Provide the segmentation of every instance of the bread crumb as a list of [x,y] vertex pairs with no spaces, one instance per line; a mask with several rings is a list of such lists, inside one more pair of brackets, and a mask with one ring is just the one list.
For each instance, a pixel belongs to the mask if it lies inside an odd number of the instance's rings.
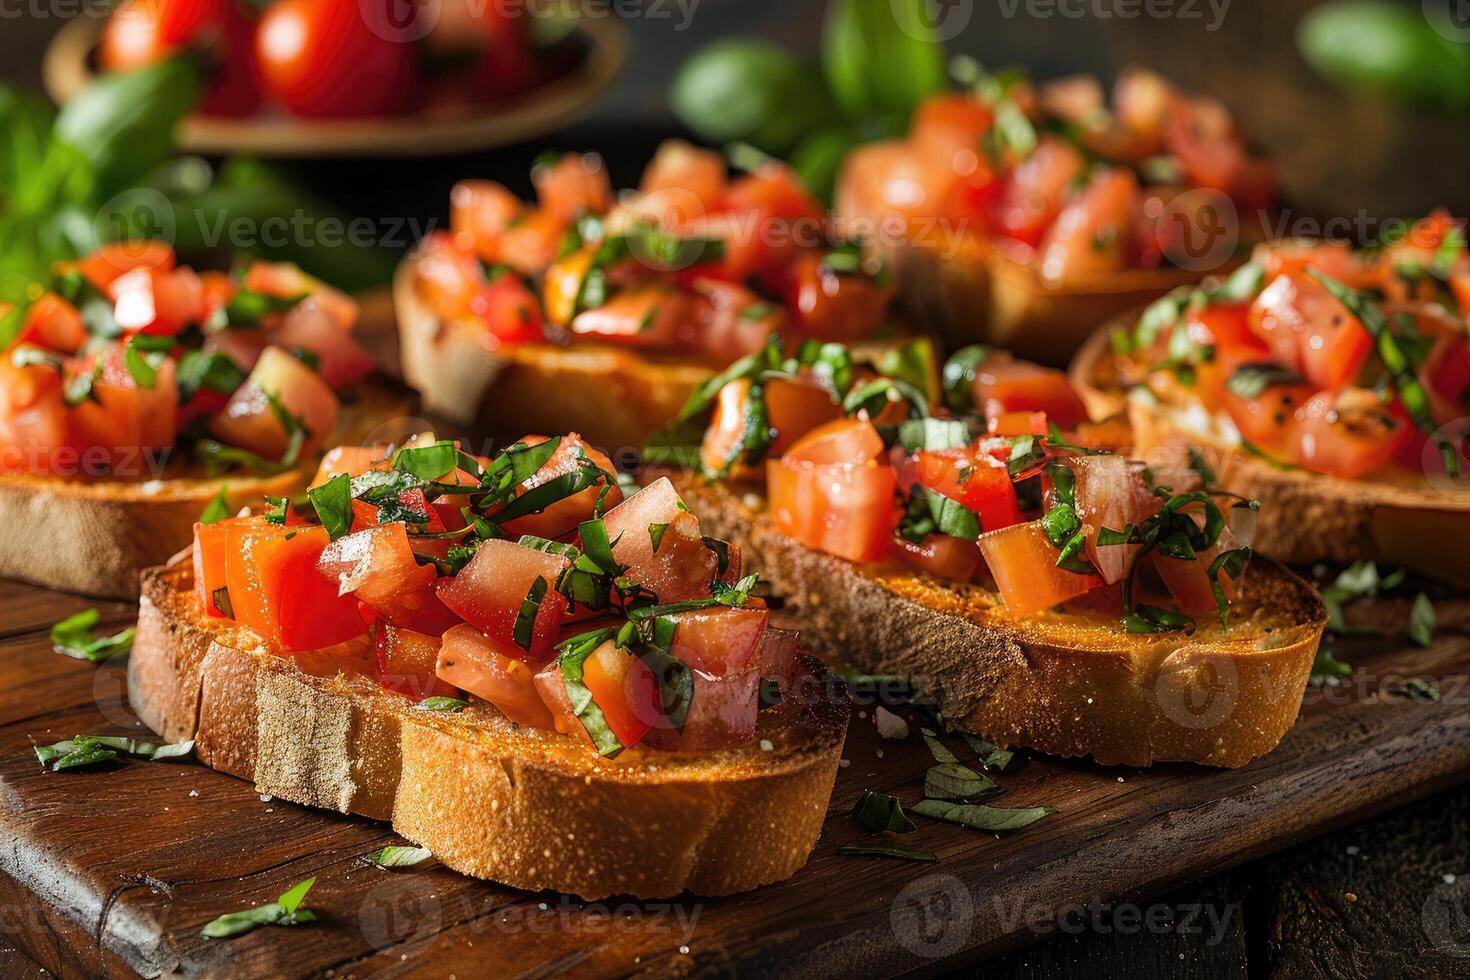
[[266,803],[273,801],[273,796],[269,794],[260,794],[259,798],[261,802]]
[[1351,892],[1346,892],[1344,898],[1349,902],[1357,902],[1358,897],[1355,893]]
[[877,706],[874,712],[874,720],[880,737],[886,739],[904,739],[910,734],[909,724],[901,717],[881,706]]
[[685,955],[689,954],[689,947],[686,945],[680,945],[679,950],[680,954]]
[[195,789],[191,789],[188,795],[191,797],[199,797],[199,792]]
[[1350,845],[1345,848],[1346,853],[1350,856],[1357,856],[1361,851],[1360,847],[1356,845]]
[[845,758],[841,758],[839,761],[839,768],[846,768],[850,766],[852,760]]
[[768,739],[761,739],[758,744],[761,750],[768,752],[774,751],[774,745],[772,741]]
[[1458,877],[1452,873],[1447,873],[1442,876],[1442,881],[1446,884],[1454,884]]

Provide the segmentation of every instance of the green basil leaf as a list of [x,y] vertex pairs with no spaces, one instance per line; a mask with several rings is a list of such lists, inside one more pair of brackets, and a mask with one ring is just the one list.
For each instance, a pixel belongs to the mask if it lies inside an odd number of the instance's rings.
[[1192,618],[1182,613],[1155,606],[1140,603],[1130,611],[1124,613],[1122,620],[1127,632],[1137,634],[1146,634],[1168,632],[1181,629],[1192,633],[1196,624]]
[[1418,647],[1427,648],[1432,645],[1437,621],[1434,607],[1424,592],[1418,592],[1411,607],[1408,629],[1408,636]]
[[1228,390],[1239,397],[1248,401],[1258,398],[1268,387],[1304,384],[1302,377],[1295,372],[1276,363],[1267,361],[1244,363],[1235,368],[1226,384]]
[[948,87],[946,57],[925,0],[895,0],[889,3],[873,3],[868,0],[835,0],[827,6],[822,39],[822,63],[833,96],[847,117],[855,120],[892,115],[902,122],[923,97]]
[[1242,547],[1219,553],[1211,563],[1207,572],[1210,584],[1220,618],[1222,629],[1228,629],[1228,616],[1230,603],[1218,578],[1222,573],[1233,580],[1239,578],[1253,553],[1250,547]]
[[985,831],[1000,832],[1021,829],[1057,811],[1055,807],[1045,806],[1026,808],[1000,808],[983,805],[950,803],[938,800],[927,799],[911,807],[913,812],[935,819]]
[[921,729],[921,733],[936,763],[958,763],[958,758],[943,743],[934,732],[928,729]]
[[899,442],[907,453],[913,453],[923,450],[931,451],[967,447],[971,441],[969,429],[964,422],[950,419],[921,418],[906,420],[900,424],[898,431]]
[[210,501],[199,517],[199,523],[207,525],[219,522],[232,516],[227,493],[226,485],[221,485],[216,494]]
[[415,866],[433,857],[429,849],[415,846],[387,846],[366,856],[366,860],[379,867],[386,868],[409,867]]
[[264,925],[292,926],[315,920],[315,914],[310,910],[299,907],[301,902],[316,880],[314,876],[295,885],[276,900],[254,908],[223,915],[208,923],[201,931],[201,935],[210,938],[227,938],[247,932]]
[[423,480],[434,481],[453,473],[458,467],[462,455],[454,442],[441,440],[428,446],[399,449],[393,458],[393,469],[408,473]]
[[991,348],[985,345],[978,344],[960,348],[945,362],[942,373],[943,396],[946,407],[958,414],[966,414],[974,410],[973,395],[973,385],[979,366],[990,356]]
[[976,753],[978,762],[983,769],[992,770],[1003,772],[1013,768],[1013,763],[1018,759],[1014,751],[999,748],[989,741],[962,731],[961,735]]
[[93,634],[92,629],[100,622],[100,612],[95,608],[89,608],[64,619],[53,626],[50,635],[54,651],[76,659],[83,659],[93,663],[101,663],[127,654],[131,649],[135,632],[134,628],[127,628],[111,636],[99,637]]
[[617,632],[611,628],[595,631],[575,637],[561,645],[562,652],[559,661],[561,666],[563,682],[571,707],[599,754],[608,758],[616,757],[624,748],[608,724],[605,716],[583,681],[583,667],[588,656]]
[[308,489],[307,495],[317,515],[332,541],[350,533],[354,517],[353,512],[352,481],[346,473],[336,475],[322,485]]
[[450,713],[456,713],[469,706],[466,700],[439,695],[424,698],[413,706],[415,710],[419,710]]
[[927,769],[923,790],[927,799],[969,799],[997,791],[999,787],[995,780],[959,763],[944,762]]
[[893,797],[865,789],[855,803],[851,813],[854,818],[865,830],[903,834],[911,832],[917,828],[905,814],[900,801]]
[[533,639],[535,620],[549,587],[545,578],[538,575],[528,590],[516,617],[513,629],[513,637],[516,644],[525,650],[530,650]]
[[837,852],[838,856],[850,856],[883,857],[927,863],[939,863],[939,858],[933,852],[895,848],[847,845],[838,848]]

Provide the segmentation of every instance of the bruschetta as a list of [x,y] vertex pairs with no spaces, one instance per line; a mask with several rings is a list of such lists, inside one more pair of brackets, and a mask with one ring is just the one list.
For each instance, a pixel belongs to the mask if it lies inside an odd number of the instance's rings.
[[[1318,595],[1291,571],[1253,554],[1257,504],[1208,487],[1187,455],[1148,466],[1096,447],[1117,433],[1087,424],[1083,404],[1059,372],[976,347],[961,351],[945,366],[945,406],[929,404],[912,386],[853,360],[835,345],[786,353],[775,344],[727,372],[719,391],[684,413],[708,424],[700,445],[686,447],[674,484],[705,525],[743,546],[746,559],[806,617],[813,645],[869,671],[908,677],[936,700],[946,723],[1001,744],[1131,766],[1174,760],[1237,767],[1273,748],[1294,720],[1327,616]],[[682,457],[665,444],[651,448],[654,462]]]
[[1224,487],[1263,501],[1260,542],[1264,552],[1288,561],[1375,559],[1410,566],[1463,584],[1470,583],[1470,559],[1461,543],[1470,535],[1470,400],[1470,350],[1465,309],[1470,308],[1470,267],[1462,224],[1439,212],[1413,225],[1403,236],[1373,251],[1355,251],[1343,243],[1284,242],[1258,248],[1251,262],[1225,281],[1169,295],[1148,308],[1102,328],[1075,360],[1071,376],[1095,415],[1129,414],[1134,451],[1145,456],[1182,442],[1205,450]]
[[1277,195],[1272,164],[1251,149],[1228,111],[1216,100],[1184,94],[1154,72],[1134,67],[1120,74],[1110,104],[1099,81],[1087,75],[1033,84],[1014,73],[989,74],[962,62],[963,91],[932,96],[918,107],[906,139],[868,144],[849,155],[839,176],[835,207],[840,227],[866,232],[893,270],[904,308],[919,327],[938,333],[954,346],[979,340],[1058,365],[1104,319],[1240,261],[1265,222]]
[[171,247],[160,243],[121,243],[58,270],[52,283],[37,287],[32,301],[0,312],[0,520],[16,533],[0,536],[0,576],[98,596],[136,597],[140,572],[187,545],[193,523],[212,500],[232,512],[248,500],[297,493],[311,477],[324,441],[342,432],[364,438],[375,419],[405,412],[407,400],[368,378],[374,364],[352,338],[359,311],[354,300],[288,266],[257,262],[234,275],[179,267]]
[[662,146],[635,191],[615,199],[602,159],[592,154],[553,155],[538,161],[532,172],[538,202],[529,206],[498,183],[467,180],[453,189],[451,229],[428,237],[400,269],[395,287],[404,375],[430,409],[460,423],[478,421],[508,436],[531,427],[546,431],[578,430],[596,445],[634,448],[678,410],[696,386],[736,359],[759,348],[775,329],[816,338],[854,341],[876,336],[886,320],[891,292],[880,261],[863,257],[855,244],[832,238],[824,212],[786,167],[774,161],[731,179],[721,156],[674,140]]
[[144,721],[167,740],[194,739],[200,759],[285,800],[382,819],[454,870],[529,890],[553,889],[592,900],[621,893],[644,898],[743,891],[790,876],[807,861],[827,810],[849,714],[847,690],[799,646],[796,634],[773,626],[737,547],[709,537],[666,479],[625,497],[608,459],[573,435],[523,438],[490,460],[427,436],[395,449],[348,449],[329,454],[300,508],[287,502],[197,527],[193,545],[167,566],[147,572],[129,673],[129,699]]

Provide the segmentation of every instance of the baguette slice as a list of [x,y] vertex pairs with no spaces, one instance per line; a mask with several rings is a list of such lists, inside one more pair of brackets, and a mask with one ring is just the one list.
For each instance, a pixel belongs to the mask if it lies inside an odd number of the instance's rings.
[[1278,465],[1247,454],[1216,438],[1205,437],[1173,423],[1168,413],[1128,396],[1114,372],[1110,344],[1112,331],[1136,321],[1140,311],[1134,310],[1102,325],[1077,353],[1068,377],[1095,420],[1126,413],[1132,430],[1133,454],[1146,459],[1158,446],[1182,440],[1212,451],[1211,463],[1223,488],[1261,502],[1256,538],[1261,552],[1283,562],[1352,561],[1367,559],[1411,567],[1463,588],[1470,585],[1470,490],[1432,488],[1420,476],[1403,469],[1383,478],[1344,479]]
[[[11,530],[0,536],[0,577],[15,579],[58,590],[108,598],[135,598],[139,593],[139,575],[144,569],[161,564],[191,540],[193,524],[223,486],[230,509],[261,502],[263,496],[291,496],[301,491],[318,469],[315,457],[290,470],[269,476],[228,474],[210,478],[199,466],[169,465],[153,479],[101,478],[75,479],[24,474],[0,474],[0,525]],[[358,387],[354,399],[343,404],[336,433],[326,444],[360,444],[380,424],[410,412],[412,400],[398,387],[375,381]]]
[[148,726],[168,741],[195,738],[198,758],[211,767],[253,781],[258,791],[290,801],[392,822],[393,829],[459,872],[530,890],[552,889],[593,900],[616,894],[658,899],[687,891],[712,896],[743,891],[787,878],[805,863],[820,830],[832,791],[849,713],[847,694],[813,657],[800,656],[801,667],[812,672],[814,697],[788,698],[761,715],[755,743],[707,754],[679,755],[634,748],[609,761],[570,737],[514,724],[483,702],[455,714],[419,710],[360,674],[342,670],[341,655],[309,654],[286,659],[263,650],[256,636],[226,620],[202,618],[192,597],[192,568],[186,557],[145,573],[138,629],[128,668],[129,702]]
[[1060,756],[1091,756],[1099,763],[1144,766],[1157,762],[1184,761],[1234,768],[1271,750],[1294,721],[1328,613],[1309,584],[1279,565],[1259,558],[1250,567],[1224,633],[1217,619],[1200,619],[1195,635],[1123,633],[1114,615],[1047,612],[1020,621],[1007,615],[996,594],[976,585],[950,582],[900,569],[862,566],[809,549],[777,530],[758,498],[686,475],[675,478],[676,487],[710,533],[741,544],[746,559],[779,594],[790,598],[808,626],[804,634],[820,653],[848,660],[869,672],[906,676],[937,700],[946,724],[1006,746],[1023,746]]
[[443,321],[420,300],[415,289],[416,261],[408,258],[395,275],[394,295],[399,324],[401,365],[405,381],[421,395],[425,409],[462,424],[480,423],[494,434],[515,437],[527,432],[576,432],[612,453],[640,447],[654,431],[674,417],[696,388],[715,373],[710,367],[688,361],[649,358],[635,351],[610,345],[580,342],[571,348],[548,344],[521,344],[493,351],[485,343],[485,328],[476,321]]

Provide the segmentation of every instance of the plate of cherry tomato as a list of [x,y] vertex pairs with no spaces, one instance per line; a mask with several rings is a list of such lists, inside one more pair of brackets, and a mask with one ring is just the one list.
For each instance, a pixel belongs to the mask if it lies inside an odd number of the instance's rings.
[[198,105],[179,132],[180,148],[191,152],[269,156],[430,155],[482,149],[548,133],[582,115],[608,88],[625,61],[626,39],[624,27],[609,16],[567,18],[564,5],[538,0],[242,0],[123,0],[105,20],[76,19],[60,32],[47,52],[44,69],[47,91],[61,105],[71,100],[99,73],[134,71],[169,58],[192,57],[208,73]]

